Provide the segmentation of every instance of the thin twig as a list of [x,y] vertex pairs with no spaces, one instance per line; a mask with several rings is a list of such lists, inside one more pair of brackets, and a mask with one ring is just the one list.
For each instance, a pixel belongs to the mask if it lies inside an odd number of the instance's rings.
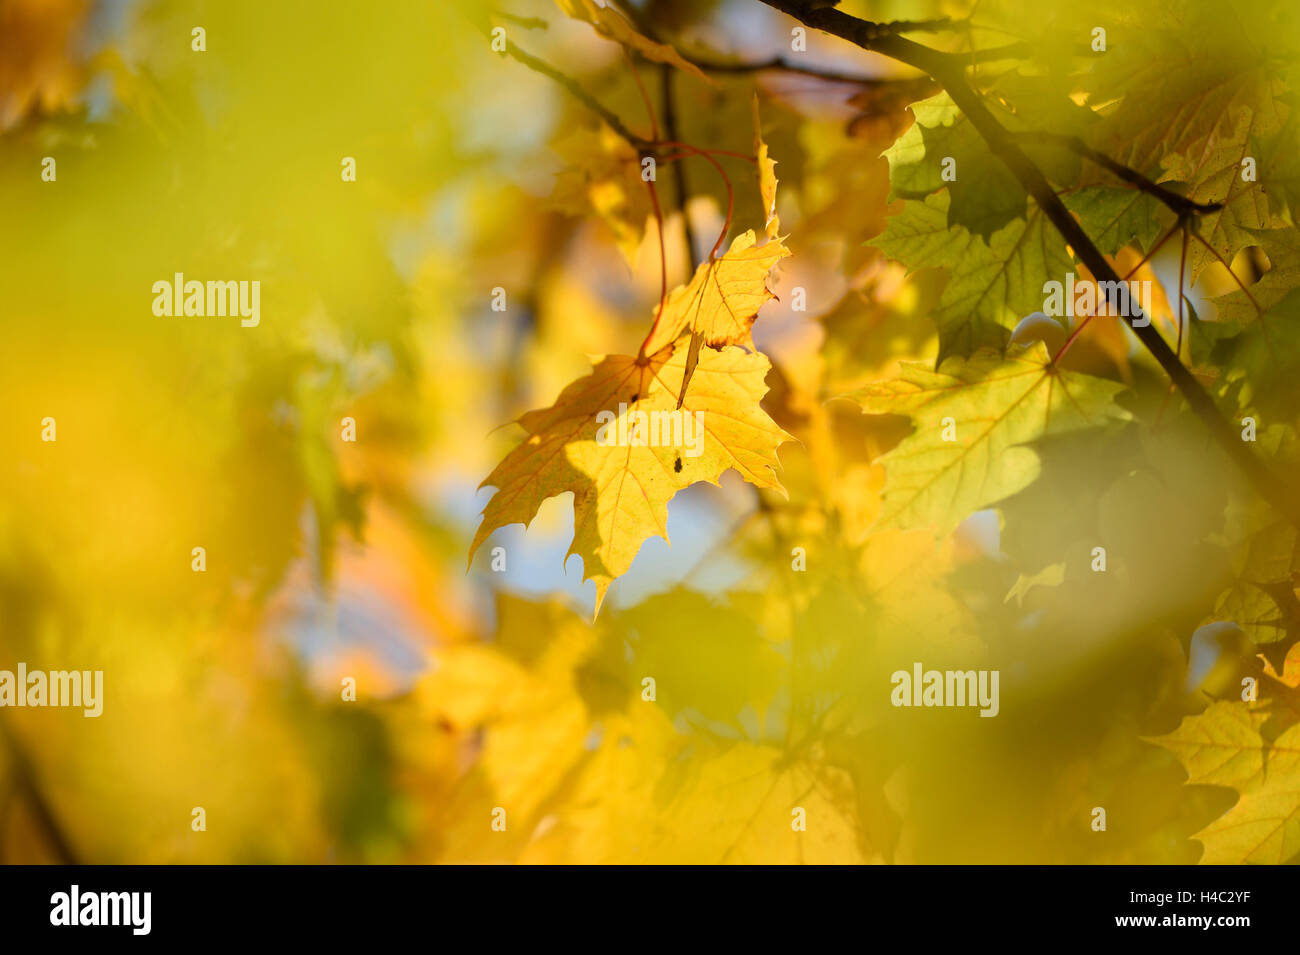
[[1045,132],[1022,131],[1008,133],[1012,138],[1020,143],[1059,145],[1070,150],[1100,166],[1158,200],[1180,216],[1208,214],[1219,211],[1225,206],[1222,202],[1200,203],[1178,194],[1154,182],[1139,172],[1118,162],[1085,144],[1079,137]]
[[775,56],[766,60],[751,62],[734,62],[701,57],[693,55],[684,56],[689,62],[702,69],[717,73],[748,73],[777,70],[823,79],[828,81],[874,87],[893,86],[914,83],[914,79],[872,76],[797,63],[782,56]]
[[626,127],[620,118],[588,93],[573,79],[544,61],[527,53],[514,44],[507,41],[506,53],[517,61],[527,66],[531,69],[556,81],[582,103],[602,118],[606,124],[639,151],[649,149],[652,145],[651,141],[639,136]]
[[1188,238],[1191,233],[1190,223],[1183,222],[1183,240],[1180,252],[1178,290],[1178,300],[1177,319],[1178,323],[1177,342],[1175,352],[1181,359],[1181,351],[1184,333],[1184,306],[1186,298],[1184,293]]
[[[684,163],[679,163],[674,169],[675,202],[683,223],[683,231],[687,254],[688,275],[692,274],[696,265],[696,244],[693,226],[688,211],[689,189]],[[674,84],[674,76],[675,68],[665,63],[661,68],[661,94],[664,130],[669,140],[680,141],[675,103]]]
[[[504,53],[520,63],[560,84],[572,95],[596,114],[619,135],[640,152],[646,151],[651,145],[650,141],[632,132],[618,116],[593,97],[574,79],[543,60],[528,53],[507,39]],[[492,29],[487,17],[466,14],[477,30],[488,38],[492,38]]]
[[1204,247],[1224,268],[1255,309],[1257,316],[1262,316],[1264,311],[1250,289],[1236,274],[1231,265],[1213,245],[1197,232],[1191,233]]
[[626,47],[621,47],[624,57],[646,109],[652,132],[652,139],[656,141],[660,139],[660,135],[656,111],[638,71],[635,63]]

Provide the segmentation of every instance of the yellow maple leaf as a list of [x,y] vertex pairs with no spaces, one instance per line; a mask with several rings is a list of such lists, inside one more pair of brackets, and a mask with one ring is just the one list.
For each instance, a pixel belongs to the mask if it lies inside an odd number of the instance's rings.
[[779,233],[780,221],[776,211],[776,193],[778,181],[775,175],[776,161],[770,158],[768,146],[762,139],[758,97],[756,93],[753,99],[754,147],[760,192],[765,216],[765,230],[769,239],[775,239]]
[[591,24],[600,35],[613,40],[655,62],[669,64],[713,86],[712,80],[695,65],[685,60],[672,46],[654,41],[640,33],[621,15],[596,0],[557,0],[557,4],[567,15]]
[[778,446],[791,438],[758,405],[767,389],[764,379],[771,366],[765,356],[736,348],[708,352],[700,359],[695,385],[680,410],[676,403],[685,370],[686,350],[670,346],[650,357],[608,356],[595,364],[592,374],[568,385],[551,407],[526,413],[517,420],[529,436],[502,461],[482,483],[498,489],[485,508],[469,559],[494,529],[512,523],[530,524],[543,500],[568,491],[574,494],[575,534],[567,555],[580,554],[584,563],[584,578],[597,582],[597,612],[611,581],[627,571],[645,539],[655,535],[667,539],[667,504],[677,491],[700,480],[714,483],[730,467],[753,485],[784,491],[776,476]]
[[754,230],[748,230],[734,240],[729,251],[718,259],[712,254],[697,269],[689,284],[676,288],[663,304],[641,350],[641,354],[650,354],[674,341],[689,329],[690,341],[678,406],[683,402],[703,345],[718,348],[736,344],[752,349],[751,328],[760,308],[772,295],[767,286],[767,277],[777,262],[790,253],[778,235],[780,223],[776,213],[776,188],[775,165],[762,138],[757,95],[752,100],[755,158],[760,194],[764,209],[766,242],[758,247]]
[[1265,672],[1268,676],[1293,689],[1300,688],[1300,642],[1292,645],[1285,658],[1280,672],[1275,668],[1270,660],[1262,654],[1260,656]]
[[755,232],[748,230],[733,241],[731,248],[722,257],[700,264],[688,285],[678,287],[669,295],[659,318],[642,348],[643,354],[653,354],[675,341],[688,329],[700,335],[703,343],[715,348],[736,345],[752,348],[751,328],[762,305],[773,297],[767,286],[767,277],[774,264],[791,253],[779,239],[757,246]]

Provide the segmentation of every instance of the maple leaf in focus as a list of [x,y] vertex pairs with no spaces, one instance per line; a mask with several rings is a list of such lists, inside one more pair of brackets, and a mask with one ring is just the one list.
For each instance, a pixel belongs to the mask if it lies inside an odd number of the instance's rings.
[[701,347],[721,348],[732,344],[754,349],[750,330],[762,305],[773,296],[766,283],[769,273],[779,260],[791,254],[778,235],[780,224],[776,211],[776,161],[770,158],[768,147],[762,137],[757,95],[752,102],[754,131],[753,144],[760,197],[763,206],[766,241],[760,247],[753,229],[737,236],[728,252],[720,258],[710,257],[699,265],[690,283],[676,288],[664,302],[640,352],[650,355],[690,330],[690,341],[678,402],[680,408],[696,367]]
[[890,217],[884,234],[870,241],[891,259],[903,263],[911,273],[924,268],[944,268],[950,276],[933,314],[940,336],[939,364],[951,355],[969,355],[983,347],[1003,348],[1012,330],[1022,318],[1043,306],[1043,282],[1075,270],[1065,243],[1036,205],[1031,205],[1025,219],[1016,219],[994,233],[988,242],[961,226],[948,227],[949,196],[939,193],[922,200],[906,200],[903,213]]
[[1124,247],[1134,240],[1144,252],[1152,247],[1166,223],[1173,221],[1173,215],[1154,197],[1148,193],[1137,189],[1104,185],[1085,186],[1064,195],[1062,201],[1070,211],[1076,215],[1089,236],[1104,254],[1114,256]]
[[758,96],[755,94],[752,101],[754,132],[753,146],[758,174],[760,194],[762,200],[765,218],[765,231],[768,239],[776,239],[780,228],[780,220],[776,210],[776,195],[778,183],[775,173],[776,161],[770,157],[768,145],[762,138]]
[[[578,554],[584,561],[584,578],[596,581],[597,611],[612,580],[627,571],[645,539],[656,535],[667,539],[667,502],[681,489],[701,480],[717,484],[721,473],[733,467],[748,483],[785,492],[776,476],[778,446],[791,438],[759,406],[770,364],[765,356],[735,348],[701,354],[694,383],[677,415],[684,443],[660,441],[658,446],[631,445],[639,423],[632,415],[647,414],[643,429],[656,418],[664,422],[676,411],[686,363],[686,349],[670,346],[646,359],[609,355],[594,366],[592,374],[568,385],[551,407],[526,413],[517,421],[529,434],[482,482],[499,489],[486,505],[469,559],[494,529],[510,523],[530,524],[542,501],[570,490],[574,495],[575,535],[567,555]],[[618,417],[614,423],[597,421],[602,411]],[[619,432],[628,435],[628,447],[614,443]],[[698,442],[686,431],[694,418]]]
[[[915,121],[882,155],[889,161],[893,197],[920,199],[943,188],[949,194],[948,225],[962,227],[989,242],[997,231],[1026,214],[1027,191],[993,151],[946,91],[909,105]],[[1064,92],[1048,84],[1044,87],[1023,77],[1007,77],[999,84],[997,97],[987,99],[985,105],[1005,128],[1022,133],[1048,129],[1081,135],[1095,119],[1094,113],[1071,102]],[[1070,150],[1026,143],[1026,152],[1053,182],[1075,184],[1080,178],[1081,162]]]
[[779,260],[791,254],[779,239],[757,246],[755,232],[749,230],[736,237],[727,253],[718,258],[701,264],[688,284],[674,289],[667,298],[661,315],[642,348],[643,354],[653,354],[675,341],[687,330],[698,333],[705,344],[713,348],[739,344],[752,349],[751,328],[762,305],[773,297],[767,286],[768,273]]
[[1113,400],[1124,385],[1054,367],[1042,342],[1024,351],[1003,356],[985,350],[968,359],[951,359],[935,372],[924,363],[905,363],[898,379],[874,383],[850,395],[866,413],[908,415],[917,429],[879,460],[886,474],[879,528],[934,525],[946,533],[973,512],[1022,490],[1037,478],[1040,467],[1038,456],[1027,444],[1038,439],[1130,418]]
[[[949,226],[962,226],[988,241],[994,233],[1016,219],[1025,216],[1027,194],[1006,166],[988,149],[978,133],[946,92],[909,106],[917,120],[883,155],[890,162],[890,178],[894,197],[921,198],[946,186],[950,197],[947,221]],[[943,163],[949,163],[961,174],[951,179],[942,176]]]

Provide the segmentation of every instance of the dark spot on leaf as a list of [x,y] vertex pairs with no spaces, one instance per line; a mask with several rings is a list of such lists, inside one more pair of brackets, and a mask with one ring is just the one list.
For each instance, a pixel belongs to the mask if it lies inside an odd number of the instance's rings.
[[634,403],[639,400],[639,394],[635,393],[631,396],[630,403]]
[[682,470],[683,464],[682,460],[680,456],[675,459],[674,470],[676,473],[680,473]]

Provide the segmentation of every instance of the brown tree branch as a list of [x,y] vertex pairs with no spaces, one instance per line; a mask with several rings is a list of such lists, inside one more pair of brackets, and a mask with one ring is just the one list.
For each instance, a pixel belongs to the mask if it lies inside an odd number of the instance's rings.
[[851,73],[801,64],[778,55],[765,60],[753,62],[735,62],[702,57],[692,54],[683,54],[684,58],[701,69],[717,73],[748,73],[772,70],[778,70],[823,79],[828,81],[870,86],[883,86],[913,81],[893,78],[874,77],[858,73]]
[[1020,131],[1009,134],[1019,143],[1058,145],[1068,149],[1102,167],[1157,199],[1182,218],[1219,211],[1225,206],[1222,202],[1200,203],[1178,194],[1154,182],[1139,172],[1121,164],[1102,153],[1086,145],[1080,137],[1035,131]]
[[[1098,282],[1117,283],[1109,288],[1116,289],[1121,278],[1066,208],[1047,179],[994,116],[980,94],[966,80],[963,57],[934,50],[892,33],[882,35],[879,26],[832,9],[815,8],[806,0],[760,0],[808,26],[839,37],[869,51],[884,55],[926,72],[946,90],[996,156],[1009,168]],[[1221,414],[1213,398],[1181,362],[1152,323],[1136,308],[1136,314],[1123,316],[1139,340],[1158,363],[1231,460],[1235,462],[1258,494],[1300,528],[1300,507],[1286,486],[1251,452],[1232,424]]]

